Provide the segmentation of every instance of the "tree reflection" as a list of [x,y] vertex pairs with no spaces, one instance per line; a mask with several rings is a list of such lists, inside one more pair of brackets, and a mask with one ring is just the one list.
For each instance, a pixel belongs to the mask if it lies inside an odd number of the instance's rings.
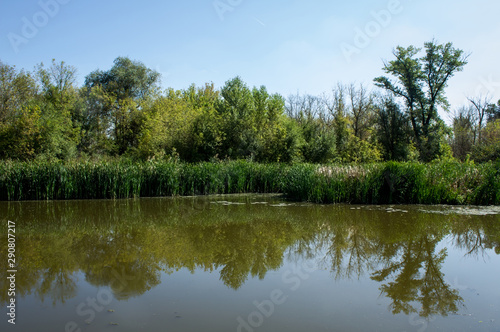
[[[9,206],[8,214],[17,220],[19,257],[18,294],[24,296],[33,293],[43,301],[50,297],[54,305],[76,296],[78,285],[77,275],[83,274],[85,281],[96,287],[109,287],[117,300],[125,300],[145,293],[160,284],[162,274],[186,269],[194,273],[198,269],[218,272],[221,280],[227,287],[237,290],[250,278],[264,278],[269,271],[279,269],[285,260],[294,261],[315,258],[322,252],[321,265],[329,267],[335,279],[353,279],[368,274],[372,280],[379,282],[381,293],[391,300],[390,310],[394,313],[417,313],[421,316],[444,315],[457,311],[463,300],[458,291],[445,282],[442,266],[447,256],[446,249],[438,250],[438,244],[448,237],[453,238],[453,245],[468,255],[482,255],[490,251],[500,252],[500,224],[497,216],[464,218],[456,215],[437,215],[425,213],[392,213],[379,209],[352,210],[345,206],[326,208],[315,206],[288,208],[275,208],[252,205],[243,199],[244,206],[223,206],[198,199],[188,200],[146,200],[115,202],[29,203]],[[0,303],[8,302],[6,286],[4,282],[0,286]],[[6,246],[0,248],[0,256],[6,257]],[[5,279],[5,269],[1,269],[0,278]]]
[[497,255],[500,254],[500,223],[494,220],[496,216],[483,216],[480,221],[470,216],[465,216],[468,222],[455,222],[452,226],[452,230],[455,246],[466,251],[468,255],[476,257],[479,256],[484,256],[488,249],[493,249]]
[[77,295],[77,291],[76,276],[71,272],[60,268],[56,269],[49,268],[41,272],[39,282],[36,288],[36,295],[43,303],[46,297],[51,297],[53,306],[54,305],[59,302],[63,303]]
[[[407,314],[416,313],[423,317],[439,314],[445,316],[458,310],[458,305],[464,301],[459,295],[458,291],[445,282],[441,267],[447,255],[445,248],[435,254],[437,241],[430,241],[425,236],[402,245],[402,254],[388,258],[383,268],[372,273],[371,279],[383,283],[380,287],[381,292],[392,300],[391,309],[393,314],[403,313]],[[415,308],[414,303],[420,303],[421,307],[420,312]]]

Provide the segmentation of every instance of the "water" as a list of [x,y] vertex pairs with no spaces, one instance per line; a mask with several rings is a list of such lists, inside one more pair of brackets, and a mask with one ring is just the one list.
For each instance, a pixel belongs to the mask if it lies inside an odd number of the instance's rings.
[[0,202],[2,221],[2,239],[6,239],[7,219],[16,223],[16,326],[9,325],[6,306],[8,302],[7,241],[1,240],[0,300],[4,306],[0,331],[298,331],[500,331],[500,209],[493,207],[319,205],[287,202],[277,195],[243,195],[106,201]]

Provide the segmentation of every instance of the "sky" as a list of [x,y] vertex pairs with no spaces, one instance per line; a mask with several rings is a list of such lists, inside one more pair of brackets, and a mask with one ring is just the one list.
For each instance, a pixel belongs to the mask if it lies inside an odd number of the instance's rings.
[[470,54],[467,66],[450,80],[447,94],[453,110],[467,103],[466,98],[487,95],[495,102],[500,99],[500,67],[498,63],[500,28],[498,21],[500,1],[492,0],[461,1],[457,0],[375,0],[343,1],[321,0],[191,0],[179,1],[141,0],[1,0],[0,5],[0,61],[29,71],[42,62],[48,64],[53,58],[78,68],[78,83],[83,84],[86,75],[97,69],[108,70],[113,66],[113,60],[122,55],[141,62],[162,74],[162,86],[183,89],[192,84],[201,85],[212,81],[219,88],[229,79],[239,75],[250,87],[265,85],[269,92],[288,96],[296,93],[317,95],[328,92],[340,82],[345,84],[354,83],[374,88],[373,78],[383,75],[383,62],[393,60],[392,51],[397,45],[423,47],[424,43],[433,39],[440,43],[452,42],[454,46]]

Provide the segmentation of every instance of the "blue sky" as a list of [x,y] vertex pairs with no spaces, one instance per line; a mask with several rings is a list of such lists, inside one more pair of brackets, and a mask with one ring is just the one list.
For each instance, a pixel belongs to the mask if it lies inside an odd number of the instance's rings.
[[[391,60],[394,46],[420,45],[434,38],[440,43],[449,42],[471,54],[468,65],[449,82],[448,97],[455,108],[465,103],[465,97],[489,93],[495,102],[500,98],[500,75],[498,56],[500,52],[498,14],[500,10],[500,2],[491,0],[464,1],[450,0],[370,0],[352,1],[216,0],[169,1],[149,0],[138,1],[126,0],[5,0],[0,3],[0,61],[30,70],[40,62],[48,63],[54,57],[78,68],[79,83],[83,83],[84,77],[95,69],[110,69],[116,56],[125,56],[141,61],[162,74],[162,86],[179,89],[188,87],[192,82],[198,85],[213,81],[219,88],[227,80],[239,74],[250,86],[265,85],[269,91],[287,96],[296,92],[314,94],[326,93],[339,82],[348,83],[352,82],[363,83],[371,87],[373,78],[382,74],[383,59]],[[345,49],[357,51],[346,55]]]

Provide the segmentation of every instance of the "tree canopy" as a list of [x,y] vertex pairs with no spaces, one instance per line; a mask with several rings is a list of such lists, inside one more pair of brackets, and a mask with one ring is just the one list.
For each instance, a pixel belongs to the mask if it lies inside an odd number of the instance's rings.
[[411,123],[413,131],[413,137],[421,156],[424,161],[429,161],[438,156],[440,149],[440,142],[439,133],[443,125],[438,113],[439,106],[446,110],[450,108],[445,92],[449,79],[457,72],[462,71],[467,62],[467,57],[462,50],[454,48],[452,43],[438,45],[434,40],[424,44],[425,53],[422,57],[417,57],[422,49],[411,46],[406,48],[399,46],[393,52],[396,59],[385,63],[384,68],[385,72],[395,77],[395,81],[384,76],[375,78],[375,84],[380,87],[389,91],[395,96],[404,100],[406,111]]
[[315,96],[298,94],[285,97],[268,91],[265,86],[250,87],[238,76],[228,80],[218,89],[211,82],[199,87],[192,85],[185,89],[161,88],[160,74],[143,63],[126,57],[117,57],[109,70],[96,70],[86,75],[83,86],[77,86],[77,68],[55,59],[47,66],[42,63],[32,72],[17,69],[0,61],[0,158],[17,160],[95,158],[123,157],[144,160],[162,158],[174,158],[189,162],[243,159],[265,162],[286,162],[337,163],[417,160],[426,162],[438,158],[474,159],[481,162],[498,159],[500,155],[499,138],[500,104],[493,104],[489,96],[471,96],[469,105],[458,107],[450,127],[439,117],[439,110],[452,110],[446,97],[446,88],[450,79],[466,65],[467,57],[462,50],[454,48],[451,43],[441,44],[432,41],[424,44],[423,48],[398,46],[394,51],[394,59],[384,63],[383,69],[389,75],[374,78],[376,90],[364,85],[338,83],[330,92]]

